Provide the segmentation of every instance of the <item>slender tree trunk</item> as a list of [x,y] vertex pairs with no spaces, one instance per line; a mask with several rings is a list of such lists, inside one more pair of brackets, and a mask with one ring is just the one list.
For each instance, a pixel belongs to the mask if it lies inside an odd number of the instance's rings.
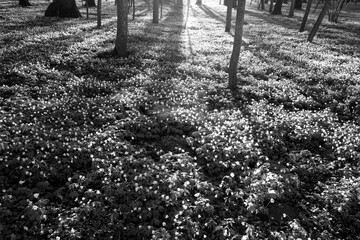
[[338,22],[338,18],[343,7],[346,1],[347,0],[341,0],[338,4],[338,5],[335,10],[334,12],[331,16],[331,22]]
[[291,0],[290,10],[289,13],[288,17],[293,17],[294,15],[295,0]]
[[230,32],[231,28],[231,21],[232,15],[232,11],[233,1],[235,0],[227,0],[227,8],[226,21],[225,32]]
[[283,0],[276,0],[276,1],[273,11],[271,12],[273,15],[277,15],[282,14],[281,9],[282,11],[282,4]]
[[133,10],[133,19],[135,19],[135,14],[136,10],[135,5],[135,0],[132,0]]
[[313,0],[308,0],[305,12],[303,18],[300,28],[299,32],[303,32],[305,30],[306,22],[307,22],[308,16],[310,12]]
[[270,0],[269,11],[271,14],[273,10],[273,0]]
[[101,0],[98,0],[97,9],[97,27],[100,28],[101,26]]
[[153,23],[158,24],[159,22],[159,0],[153,0]]
[[163,16],[163,0],[160,0],[160,18],[164,17]]
[[88,20],[89,16],[89,3],[90,2],[86,1],[86,17]]
[[114,50],[117,55],[121,57],[126,57],[127,53],[127,45],[128,25],[128,15],[127,17],[128,11],[127,0],[116,0],[117,2],[117,33],[115,45],[115,49]]
[[229,79],[228,86],[231,90],[235,90],[237,87],[237,71],[239,58],[240,54],[241,46],[243,31],[244,19],[246,0],[239,0],[237,7],[236,24],[235,28],[235,32],[233,48],[229,66]]
[[307,40],[310,42],[312,42],[312,41],[318,30],[318,29],[322,22],[325,16],[331,0],[325,0],[325,3],[319,15],[317,20],[314,25],[309,35]]

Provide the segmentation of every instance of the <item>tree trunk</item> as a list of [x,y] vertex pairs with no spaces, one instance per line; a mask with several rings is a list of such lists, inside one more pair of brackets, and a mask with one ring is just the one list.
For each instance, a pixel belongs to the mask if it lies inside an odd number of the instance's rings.
[[231,21],[232,15],[232,11],[233,1],[235,0],[227,0],[227,8],[226,21],[225,32],[230,32],[231,28]]
[[282,4],[283,0],[276,0],[276,1],[273,11],[271,12],[273,15],[277,15],[282,14],[281,9],[282,11]]
[[318,30],[318,29],[322,22],[325,16],[331,0],[325,0],[325,3],[319,15],[317,20],[314,25],[309,35],[307,40],[310,42],[312,42],[313,39]]
[[126,57],[127,55],[127,45],[128,25],[128,11],[127,0],[116,0],[117,2],[117,33],[115,45],[115,49],[114,50],[116,54],[120,57]]
[[45,12],[45,16],[50,17],[73,18],[77,18],[81,17],[81,15],[77,7],[76,2],[75,0],[54,0],[48,7],[46,11]]
[[[133,19],[135,19],[135,9],[136,11],[135,4],[135,0],[132,0],[133,16]],[[161,1],[162,3],[162,0]]]
[[273,0],[270,0],[269,11],[271,14],[273,10]]
[[310,12],[313,0],[308,0],[305,12],[303,18],[300,28],[299,32],[303,32],[305,30],[306,22],[307,22],[308,16]]
[[336,22],[334,23],[338,22],[338,18],[342,9],[343,9],[344,3],[345,5],[346,0],[341,0],[338,4],[338,5],[332,14],[330,20],[332,22]]
[[23,7],[27,7],[32,5],[30,3],[29,0],[19,0],[19,6]]
[[288,17],[293,17],[294,15],[295,0],[291,0],[290,10],[289,13]]
[[301,10],[302,8],[302,0],[295,0],[295,9]]
[[196,0],[196,4],[198,5],[202,5],[202,0]]
[[96,7],[95,0],[86,0],[86,1],[88,5],[86,6],[91,7]]
[[98,0],[97,9],[97,27],[100,28],[101,26],[101,0]]
[[260,0],[260,5],[259,3],[260,7],[260,10],[265,10],[265,0]]
[[153,0],[153,23],[158,24],[159,22],[159,0]]
[[237,71],[239,58],[240,54],[241,46],[243,31],[244,20],[245,8],[246,0],[239,0],[237,7],[236,23],[234,40],[232,53],[229,66],[229,79],[228,86],[231,90],[235,90],[237,87]]

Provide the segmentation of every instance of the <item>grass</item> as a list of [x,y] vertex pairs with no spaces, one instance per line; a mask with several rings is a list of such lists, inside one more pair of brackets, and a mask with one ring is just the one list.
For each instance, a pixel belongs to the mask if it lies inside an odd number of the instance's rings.
[[[227,89],[227,74],[234,32],[224,33],[226,8],[215,1],[206,0],[201,7],[193,3],[180,7],[173,3],[164,4],[163,17],[158,25],[152,24],[151,10],[144,2],[138,3],[136,19],[129,21],[129,58],[117,58],[112,54],[116,31],[116,10],[111,2],[103,2],[103,25],[99,30],[96,26],[95,9],[90,9],[90,18],[74,19],[44,18],[47,1],[33,1],[33,7],[17,8],[9,1],[0,5],[0,231],[0,239],[358,239],[360,226],[360,175],[360,89],[359,20],[355,4],[348,5],[338,24],[324,23],[312,44],[306,42],[307,32],[297,33],[303,11],[296,11],[295,17],[273,16],[264,11],[258,11],[254,5],[247,6],[243,45],[239,65],[239,89],[233,93]],[[312,13],[308,29],[317,17]],[[81,13],[85,16],[85,8],[78,3]],[[288,10],[288,5],[284,5],[284,16]]]

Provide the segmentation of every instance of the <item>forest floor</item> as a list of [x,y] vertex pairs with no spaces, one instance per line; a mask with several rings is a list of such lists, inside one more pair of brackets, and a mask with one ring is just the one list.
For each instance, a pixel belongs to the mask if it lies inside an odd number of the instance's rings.
[[283,15],[275,16],[257,9],[255,4],[247,5],[243,44],[239,65],[239,89],[232,92],[227,89],[227,74],[234,32],[224,33],[226,8],[217,1],[203,0],[201,7],[193,1],[182,6],[171,3],[165,4],[159,25],[152,24],[151,6],[138,2],[135,20],[129,20],[129,57],[117,58],[113,53],[116,31],[116,11],[112,1],[103,1],[103,26],[96,28],[96,8],[91,8],[88,20],[84,7],[78,2],[83,19],[45,18],[44,13],[49,2],[38,0],[30,8],[18,8],[11,1],[0,4],[0,239],[271,239],[360,239],[360,31],[359,4],[347,5],[338,25],[324,21],[313,43],[306,42],[308,31],[317,17],[312,12],[305,33],[298,32],[303,11],[296,11],[294,19],[286,17],[289,6],[284,4]]

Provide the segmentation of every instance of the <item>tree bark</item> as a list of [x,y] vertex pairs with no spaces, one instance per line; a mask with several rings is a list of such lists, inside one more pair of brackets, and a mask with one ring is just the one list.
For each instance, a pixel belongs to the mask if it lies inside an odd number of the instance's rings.
[[338,18],[342,9],[343,9],[344,3],[345,5],[346,0],[340,0],[340,3],[339,1],[338,5],[331,16],[330,20],[332,21],[330,22],[336,22],[334,23],[338,22]]
[[235,0],[227,0],[227,8],[226,21],[225,32],[230,32],[231,28],[231,21],[232,15],[232,11],[233,1]]
[[232,53],[229,66],[229,79],[228,86],[231,90],[235,90],[237,87],[237,72],[238,64],[241,48],[242,39],[243,33],[244,18],[245,10],[246,0],[239,0],[237,7],[236,23],[234,40]]
[[259,3],[260,10],[265,10],[265,0],[260,0],[260,5]]
[[307,22],[308,16],[310,12],[313,0],[308,0],[305,12],[303,18],[300,28],[299,32],[303,32],[305,30],[306,22]]
[[325,3],[319,15],[317,20],[314,25],[309,35],[307,40],[310,42],[312,42],[312,41],[318,30],[318,29],[322,22],[325,16],[331,0],[325,0]]
[[290,10],[289,13],[288,17],[293,17],[294,15],[295,0],[291,0]]
[[283,0],[276,0],[276,1],[273,11],[271,13],[274,15],[278,15],[282,14],[282,4]]
[[273,10],[273,0],[270,0],[269,11],[271,14]]
[[158,24],[159,22],[159,0],[153,0],[153,23]]
[[120,57],[126,57],[127,55],[127,46],[128,26],[128,15],[127,17],[128,11],[127,0],[116,0],[117,2],[117,33],[115,45],[115,49],[114,50],[116,54]]
[[98,0],[97,9],[97,27],[100,28],[101,26],[101,0]]
[[77,18],[81,17],[81,15],[77,7],[75,0],[54,0],[48,7],[46,11],[45,12],[45,16],[50,17],[70,18]]
[[302,8],[302,1],[304,0],[295,0],[295,9],[301,10]]
[[86,1],[88,5],[88,7],[96,7],[95,0],[86,0]]
[[29,0],[19,0],[19,6],[23,7],[27,7],[32,5],[30,3]]

